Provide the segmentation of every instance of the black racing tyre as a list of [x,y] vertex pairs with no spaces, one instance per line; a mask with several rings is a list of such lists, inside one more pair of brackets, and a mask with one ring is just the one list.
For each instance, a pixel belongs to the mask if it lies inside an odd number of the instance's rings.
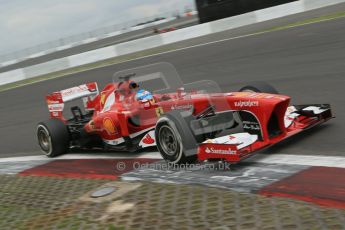
[[265,82],[254,82],[244,87],[239,90],[241,92],[251,92],[266,93],[275,94],[279,94],[277,90],[271,85]]
[[189,164],[194,163],[197,159],[196,148],[195,150],[195,154],[187,156],[186,151],[187,144],[197,146],[194,136],[187,134],[191,134],[189,127],[183,117],[178,115],[178,112],[162,116],[158,121],[156,125],[155,131],[155,135],[157,147],[163,158],[167,161],[174,164],[183,164],[187,163]]
[[45,155],[49,157],[53,157],[66,153],[68,149],[69,145],[69,133],[65,124],[61,120],[55,119],[51,119],[49,120],[44,122],[40,122],[37,126],[37,133],[38,143],[45,154]]

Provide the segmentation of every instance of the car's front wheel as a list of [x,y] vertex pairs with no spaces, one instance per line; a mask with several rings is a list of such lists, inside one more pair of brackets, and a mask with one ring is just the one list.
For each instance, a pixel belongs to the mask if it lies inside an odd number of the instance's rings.
[[53,157],[66,153],[68,149],[69,145],[69,133],[66,126],[61,120],[55,119],[51,119],[49,120],[44,122],[40,122],[37,126],[37,133],[38,143],[45,155],[49,157]]
[[192,149],[193,154],[188,154],[186,149],[190,149],[191,144],[196,146],[195,138],[191,134],[188,126],[182,116],[180,116],[178,112],[174,113],[170,112],[169,116],[164,116],[157,122],[155,130],[155,135],[156,139],[157,147],[163,158],[167,161],[174,164],[191,163],[195,162],[197,159],[196,150]]

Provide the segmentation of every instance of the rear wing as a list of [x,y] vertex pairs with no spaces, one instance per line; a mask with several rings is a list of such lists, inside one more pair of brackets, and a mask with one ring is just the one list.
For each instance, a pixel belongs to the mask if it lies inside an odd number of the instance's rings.
[[94,110],[93,100],[99,93],[98,87],[96,82],[92,82],[67,89],[56,92],[46,96],[46,100],[50,114],[52,118],[56,118],[64,120],[62,113],[64,109],[64,104],[67,102],[82,98],[84,107],[86,111]]

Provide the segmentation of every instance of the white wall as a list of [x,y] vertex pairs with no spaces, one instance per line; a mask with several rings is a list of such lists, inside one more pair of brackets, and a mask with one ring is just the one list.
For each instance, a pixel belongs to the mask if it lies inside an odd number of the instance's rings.
[[3,73],[0,74],[0,85],[4,85],[10,83],[12,83],[18,81],[24,80],[26,77],[24,73],[23,69],[17,69],[15,70],[14,70]]
[[57,71],[79,66],[119,56],[165,45],[214,33],[236,28],[243,26],[286,16],[302,12],[327,6],[345,2],[345,0],[302,0],[298,1],[265,9],[211,22],[193,26],[162,34],[143,38],[91,51],[74,55],[64,58],[54,60],[44,63],[27,67],[24,68],[3,73],[0,73],[0,85],[2,85],[38,76]]
[[69,63],[69,67],[75,67],[87,64],[96,62],[102,60],[108,59],[114,57],[118,55],[116,51],[113,46],[109,46],[111,47],[107,47],[95,50],[90,51],[83,53],[70,56],[65,59],[67,59]]

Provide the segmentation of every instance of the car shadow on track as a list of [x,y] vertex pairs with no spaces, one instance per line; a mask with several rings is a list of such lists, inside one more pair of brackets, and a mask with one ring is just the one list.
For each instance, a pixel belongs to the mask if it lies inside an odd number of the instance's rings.
[[323,124],[321,125],[320,125],[304,131],[293,136],[278,143],[263,150],[258,152],[258,153],[267,154],[280,154],[285,153],[284,150],[289,147],[297,144],[295,143],[297,142],[304,143],[302,142],[312,137],[312,135],[315,135],[320,132],[326,132],[335,125],[331,124]]
[[142,155],[151,153],[156,152],[157,152],[157,148],[155,147],[147,147],[149,148],[140,149],[135,152],[123,151],[119,151],[100,149],[84,149],[76,148],[70,149],[70,151],[66,154],[78,154],[83,155],[83,154],[87,155],[94,154],[99,154],[103,156],[122,157],[130,157],[130,158],[134,157],[138,157]]

